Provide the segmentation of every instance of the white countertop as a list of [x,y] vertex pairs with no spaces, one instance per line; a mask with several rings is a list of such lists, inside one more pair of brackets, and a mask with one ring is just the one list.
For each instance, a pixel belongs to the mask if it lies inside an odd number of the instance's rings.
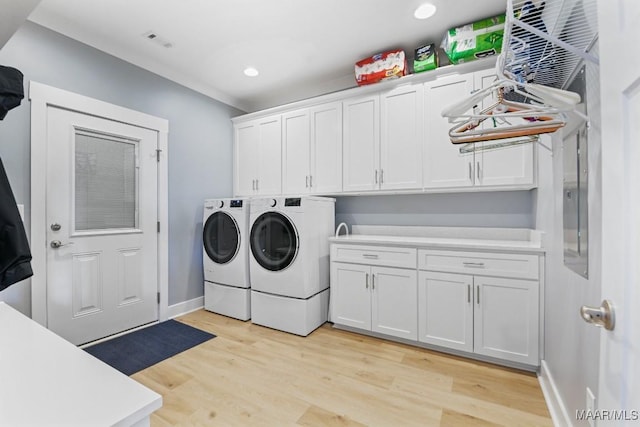
[[416,227],[394,226],[353,226],[352,234],[332,237],[328,240],[332,243],[361,244],[396,246],[437,249],[480,250],[497,250],[511,252],[544,253],[545,250],[542,243],[542,235],[539,231],[527,229],[475,228],[453,227]]
[[66,426],[130,426],[143,420],[162,405],[162,397],[156,393],[85,352],[4,303],[0,301],[0,426],[18,427],[23,426]]

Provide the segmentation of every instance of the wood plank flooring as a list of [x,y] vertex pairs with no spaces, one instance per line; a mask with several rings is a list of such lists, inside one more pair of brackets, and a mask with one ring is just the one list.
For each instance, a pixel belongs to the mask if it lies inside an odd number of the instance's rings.
[[334,329],[328,323],[304,338],[200,310],[175,319],[215,334],[216,338],[133,375],[134,379],[163,395],[164,406],[152,415],[151,425],[155,427],[176,426],[517,426],[553,426],[535,374],[528,373]]

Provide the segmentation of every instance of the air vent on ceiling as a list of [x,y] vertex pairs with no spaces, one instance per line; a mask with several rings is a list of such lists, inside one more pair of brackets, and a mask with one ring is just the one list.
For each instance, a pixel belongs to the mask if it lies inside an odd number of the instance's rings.
[[152,31],[148,31],[142,35],[145,38],[157,44],[166,48],[170,48],[174,46],[173,45],[172,43],[166,39],[158,35],[156,32]]

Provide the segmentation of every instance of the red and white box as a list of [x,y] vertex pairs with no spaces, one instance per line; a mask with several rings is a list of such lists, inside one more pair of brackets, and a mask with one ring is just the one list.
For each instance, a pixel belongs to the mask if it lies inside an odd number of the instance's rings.
[[388,79],[397,78],[407,74],[407,64],[405,54],[403,50],[392,50],[377,54],[359,61],[355,65],[355,74],[357,85],[365,85],[379,82]]

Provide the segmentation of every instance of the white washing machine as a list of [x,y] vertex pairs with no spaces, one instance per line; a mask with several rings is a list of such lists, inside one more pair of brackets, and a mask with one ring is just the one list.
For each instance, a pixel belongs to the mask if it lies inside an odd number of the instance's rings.
[[245,199],[209,199],[204,201],[203,236],[204,301],[205,309],[217,313],[243,320],[247,320],[251,317],[250,300],[251,300],[248,258],[248,237],[249,201]]
[[327,321],[329,289],[329,237],[333,235],[335,220],[335,199],[309,196],[292,198],[280,197],[251,200],[250,217],[250,250],[249,263],[252,286],[251,297],[251,317],[253,323],[300,335],[305,336]]

